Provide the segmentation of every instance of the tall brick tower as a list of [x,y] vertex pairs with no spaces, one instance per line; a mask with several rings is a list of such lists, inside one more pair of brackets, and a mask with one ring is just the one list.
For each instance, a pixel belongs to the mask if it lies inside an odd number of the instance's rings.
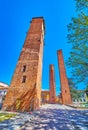
[[49,75],[50,79],[50,103],[54,104],[56,99],[56,95],[55,88],[56,90],[55,84],[55,80],[54,69],[54,65],[50,65],[50,77]]
[[61,90],[62,103],[65,104],[71,104],[72,103],[71,98],[70,91],[68,83],[68,80],[66,74],[64,63],[62,52],[62,50],[59,50],[58,53],[58,61],[60,76]]
[[10,110],[28,111],[32,110],[37,109],[40,107],[41,95],[41,87],[42,69],[42,58],[43,54],[44,36],[45,26],[43,17],[35,17],[37,18],[33,18],[31,22],[30,28],[28,31],[23,47],[17,64],[14,74],[12,78],[11,84],[7,94],[3,105],[3,109]]

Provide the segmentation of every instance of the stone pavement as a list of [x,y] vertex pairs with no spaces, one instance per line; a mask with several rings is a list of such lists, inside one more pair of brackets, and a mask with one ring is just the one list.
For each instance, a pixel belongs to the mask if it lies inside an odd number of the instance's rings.
[[[33,116],[27,113],[17,113],[17,116],[13,117],[8,120],[7,120],[0,122],[0,130],[17,130],[18,129],[27,122],[31,122],[29,121],[31,120]],[[5,113],[4,111],[1,113]],[[9,112],[5,112],[7,113],[9,113]]]
[[88,130],[88,110],[76,110],[70,107],[68,107],[64,105],[56,105],[52,104],[54,105],[45,105],[40,108],[40,111],[37,111],[33,113],[34,117],[30,122],[29,124],[29,122],[25,123],[25,125],[19,130]]
[[19,113],[15,118],[11,118],[11,119],[0,123],[0,130],[88,130],[88,110],[76,110],[70,107],[63,105],[51,104],[53,105],[48,104],[50,105],[44,105],[39,109],[41,110],[35,111],[31,114],[27,113]]

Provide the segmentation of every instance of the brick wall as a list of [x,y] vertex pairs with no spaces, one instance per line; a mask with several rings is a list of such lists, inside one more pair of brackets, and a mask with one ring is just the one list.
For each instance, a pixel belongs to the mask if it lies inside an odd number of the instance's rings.
[[[18,109],[21,111],[28,111],[31,109],[37,109],[40,107],[41,95],[41,88],[42,70],[42,61],[43,53],[44,29],[44,19],[42,18],[33,18],[31,22],[30,28],[28,31],[23,47],[20,55],[18,61],[15,71],[12,78],[11,84],[9,89],[5,100],[3,104],[3,109],[13,109],[17,110]],[[17,107],[15,106],[20,105]]]
[[50,76],[49,74],[50,80],[50,103],[55,103],[56,97],[56,93],[55,90],[56,92],[55,88],[56,90],[55,82],[55,78],[54,69],[54,65],[50,65],[49,68],[50,66]]
[[62,50],[59,50],[57,54],[58,54],[58,63],[60,76],[61,90],[62,103],[65,104],[71,104],[72,103],[71,98],[70,91],[68,83],[68,78],[67,80],[66,72],[64,64],[64,58],[63,60]]

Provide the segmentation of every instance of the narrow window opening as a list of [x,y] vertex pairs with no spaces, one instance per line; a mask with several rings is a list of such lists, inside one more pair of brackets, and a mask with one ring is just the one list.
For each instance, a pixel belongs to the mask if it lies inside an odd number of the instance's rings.
[[23,72],[27,71],[26,70],[26,65],[24,65],[23,68]]
[[25,83],[26,81],[26,76],[23,76],[22,83]]
[[86,102],[85,98],[84,101],[85,102]]
[[65,89],[65,94],[67,92]]

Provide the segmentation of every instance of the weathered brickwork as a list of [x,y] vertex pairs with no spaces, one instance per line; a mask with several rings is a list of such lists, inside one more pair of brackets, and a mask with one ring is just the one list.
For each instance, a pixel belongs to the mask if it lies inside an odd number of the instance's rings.
[[37,18],[33,18],[31,22],[30,28],[28,31],[23,47],[17,64],[14,74],[12,78],[11,84],[9,89],[5,100],[3,104],[3,109],[10,109],[24,111],[28,111],[32,110],[37,109],[40,107],[41,97],[41,87],[42,69],[42,60],[43,54],[44,36],[44,28],[45,30],[44,19],[41,17]]
[[65,104],[71,104],[72,103],[71,98],[70,91],[68,83],[68,78],[67,80],[66,72],[65,68],[64,63],[62,52],[62,50],[59,50],[58,53],[58,61],[60,76],[61,90],[62,103]]
[[55,80],[54,69],[54,65],[50,65],[50,76],[49,74],[50,80],[50,103],[55,103],[56,97],[56,93],[55,90],[56,92],[55,88],[56,90],[55,84]]

